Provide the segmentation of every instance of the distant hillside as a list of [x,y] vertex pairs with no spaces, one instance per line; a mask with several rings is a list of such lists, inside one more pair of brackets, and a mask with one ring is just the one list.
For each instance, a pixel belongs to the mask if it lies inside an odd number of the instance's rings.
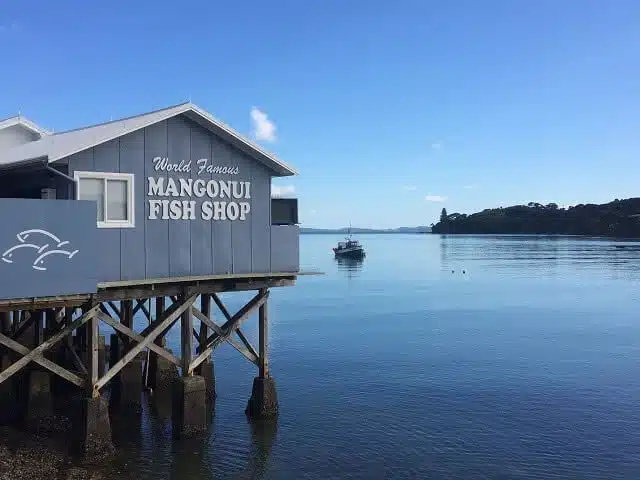
[[547,205],[531,202],[526,205],[518,205],[502,208],[488,209],[469,215],[457,213],[449,214],[443,209],[440,220],[432,229],[432,233],[471,234],[512,234],[549,234],[605,236],[640,238],[640,198],[630,198],[623,200],[617,200],[604,204],[582,204],[564,209],[553,203]]
[[[425,226],[419,226],[415,227],[400,227],[392,229],[379,229],[359,228],[351,227],[351,233],[356,234],[399,234],[416,233],[414,234],[429,233],[432,228]],[[301,227],[300,232],[304,234],[347,234],[350,228],[346,227],[338,229],[322,229]]]

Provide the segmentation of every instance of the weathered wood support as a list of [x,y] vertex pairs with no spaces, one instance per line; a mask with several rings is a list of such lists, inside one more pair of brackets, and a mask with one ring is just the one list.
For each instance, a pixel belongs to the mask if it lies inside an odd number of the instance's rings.
[[37,363],[60,376],[79,386],[84,386],[84,379],[76,375],[48,360],[44,356],[44,352],[63,339],[72,331],[82,326],[89,320],[95,316],[98,311],[97,306],[87,310],[82,316],[41,344],[32,350],[30,350],[20,344],[5,336],[0,333],[0,343],[20,354],[24,356],[0,373],[0,384],[22,369],[32,361]]
[[[181,365],[182,371],[182,376],[189,376],[193,375],[193,370],[190,370],[190,368],[192,357],[192,350],[193,336],[192,332],[193,328],[192,323],[192,308],[190,303],[187,308],[183,312],[181,316],[181,345],[182,361]],[[179,298],[180,303],[184,302],[185,295],[181,294]]]
[[214,332],[207,340],[207,348],[194,359],[189,368],[192,371],[206,359],[217,346],[228,339],[231,335],[250,315],[253,311],[267,301],[269,294],[268,289],[262,290],[230,319],[221,327],[219,332]]
[[[134,372],[155,391],[160,377],[165,391],[173,394],[175,432],[182,434],[204,429],[207,421],[204,406],[207,399],[215,398],[214,350],[223,343],[228,343],[259,369],[246,411],[249,416],[269,416],[278,412],[275,383],[270,374],[268,350],[268,287],[292,285],[296,278],[288,278],[249,279],[240,277],[214,281],[186,280],[179,282],[159,282],[153,285],[137,284],[107,288],[99,287],[99,293],[42,299],[20,299],[13,301],[0,301],[0,326],[0,354],[4,348],[8,354],[1,358],[0,385],[22,371],[37,371],[36,376],[51,372],[80,388],[85,393],[82,408],[74,411],[81,413],[81,423],[74,433],[80,433],[85,451],[106,452],[112,450],[109,419],[105,399],[100,395],[104,386],[120,374]],[[99,325],[101,321],[113,328],[124,345],[105,373],[101,367]],[[256,295],[232,316],[217,296],[218,292],[258,290]],[[180,354],[172,352],[165,346],[164,335],[180,320]],[[239,328],[256,312],[259,332],[255,348]],[[139,333],[134,330],[133,317],[138,311],[146,316],[151,323]],[[224,320],[216,322],[211,304],[212,299],[216,304]],[[66,358],[50,355],[55,346],[67,353]],[[145,353],[147,357],[144,374],[136,369]],[[167,375],[162,377],[158,361]],[[194,302],[199,295],[200,303],[196,309]],[[167,298],[171,298],[170,306],[165,305]],[[168,377],[175,388],[169,388]],[[32,364],[43,368],[30,369]],[[182,372],[182,379],[178,374],[178,367]],[[197,341],[194,355],[194,337]]]
[[97,311],[95,315],[88,320],[87,337],[87,345],[88,349],[87,356],[88,361],[87,370],[88,371],[87,386],[88,396],[92,398],[97,398],[99,395],[99,390],[95,388],[99,374],[99,356],[98,351],[99,347],[98,342],[99,342],[98,337],[99,331],[98,316],[103,312]]
[[[134,328],[133,327],[133,300],[125,300],[121,302],[121,321],[122,325],[130,329]],[[130,343],[128,339],[124,338],[123,337],[124,351],[128,350]]]
[[[259,307],[259,360],[258,364],[259,372],[258,376],[254,378],[252,389],[252,393],[247,405],[245,412],[249,417],[256,418],[263,418],[277,416],[279,407],[278,404],[276,387],[274,379],[269,374],[268,351],[268,315],[267,304],[265,300]],[[266,296],[268,293],[268,289],[264,289],[259,292]]]
[[269,377],[269,373],[268,350],[267,346],[268,342],[268,320],[267,311],[268,305],[265,301],[259,308],[259,360],[258,364],[259,372],[259,377],[264,378]]
[[[158,356],[152,350],[149,357],[149,363],[147,379],[147,388],[153,390],[157,387],[158,367]],[[155,319],[159,318],[163,313],[165,306],[165,298],[162,296],[155,298]],[[155,345],[162,347],[163,336],[159,335],[154,342]]]
[[[206,349],[206,340],[208,336],[208,327],[207,322],[211,315],[211,297],[207,294],[202,294],[200,298],[200,312],[194,308],[192,312],[194,316],[200,320],[200,328],[197,337],[198,346],[197,350],[198,354]],[[203,366],[201,365],[196,368],[195,373],[198,375],[202,375]],[[196,335],[194,331],[194,336]]]
[[141,332],[140,336],[145,338],[140,343],[128,350],[122,358],[106,372],[104,376],[97,381],[96,385],[99,390],[128,363],[153,341],[162,332],[167,328],[174,324],[184,311],[188,309],[196,298],[196,295],[190,295],[189,297],[185,297],[184,300],[173,305],[160,317],[153,322]]

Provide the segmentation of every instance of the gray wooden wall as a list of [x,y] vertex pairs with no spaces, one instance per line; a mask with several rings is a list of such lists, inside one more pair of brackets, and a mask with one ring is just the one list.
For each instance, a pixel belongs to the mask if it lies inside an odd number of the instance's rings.
[[95,206],[93,202],[83,201],[24,199],[0,199],[0,217],[2,221],[0,232],[0,293],[0,299],[36,297],[91,293],[95,291],[108,266],[107,260],[96,253],[107,247],[103,242],[95,223]]
[[[100,235],[106,237],[108,249],[98,253],[108,258],[109,268],[105,281],[232,273],[262,273],[279,271],[292,263],[292,257],[283,263],[279,260],[282,256],[271,252],[271,229],[270,172],[266,167],[233,148],[205,129],[183,117],[178,116],[79,153],[59,162],[68,165],[68,175],[73,176],[75,171],[125,172],[135,174],[135,228],[99,229]],[[147,177],[172,176],[177,179],[181,174],[157,172],[153,168],[152,159],[157,156],[166,157],[175,162],[192,159],[194,168],[196,159],[206,158],[218,165],[238,165],[241,172],[237,175],[210,174],[211,178],[220,180],[231,179],[251,182],[250,213],[246,221],[172,220],[148,220]],[[198,176],[195,167],[190,176],[207,179],[204,175]],[[292,230],[297,232],[297,227],[291,226]],[[298,270],[292,267],[288,271]]]

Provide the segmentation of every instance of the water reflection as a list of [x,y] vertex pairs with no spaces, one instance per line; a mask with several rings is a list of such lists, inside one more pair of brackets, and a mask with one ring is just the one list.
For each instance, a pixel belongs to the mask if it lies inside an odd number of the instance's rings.
[[268,419],[263,421],[254,421],[248,420],[251,432],[251,446],[248,455],[247,473],[249,478],[263,478],[267,469],[269,456],[275,442],[277,431],[277,419]]
[[359,258],[355,258],[341,257],[337,256],[339,257],[335,257],[335,262],[337,263],[339,271],[346,272],[347,278],[353,278],[358,277],[362,269],[364,261],[364,257]]
[[597,270],[603,273],[603,265],[610,278],[636,278],[638,273],[636,266],[640,258],[640,251],[637,244],[614,245],[610,240],[598,238],[581,238],[552,235],[440,235],[440,253],[441,269],[446,272],[457,272],[465,269],[467,273],[484,269],[496,271],[520,271],[529,276],[533,274],[549,277],[555,277],[568,271]]

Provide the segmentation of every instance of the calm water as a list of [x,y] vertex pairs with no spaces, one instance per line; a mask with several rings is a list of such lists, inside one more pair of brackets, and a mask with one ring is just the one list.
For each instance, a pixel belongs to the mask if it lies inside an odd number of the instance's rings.
[[[116,424],[114,434],[122,452],[126,451],[128,467],[139,479],[298,478],[640,478],[640,250],[613,248],[617,244],[606,240],[518,236],[361,235],[368,254],[363,264],[336,263],[330,249],[341,237],[326,235],[303,235],[301,241],[301,262],[305,268],[327,272],[325,276],[302,278],[296,287],[273,289],[271,299],[271,367],[278,386],[281,413],[275,426],[251,427],[243,413],[256,369],[227,344],[215,353],[218,397],[211,428],[204,441],[171,442],[169,422],[146,408],[137,435],[131,435],[132,422],[127,421],[127,435]],[[251,295],[236,294],[222,298],[235,310]],[[249,321],[245,331],[255,340],[256,321]],[[169,337],[176,351],[178,330]]]

